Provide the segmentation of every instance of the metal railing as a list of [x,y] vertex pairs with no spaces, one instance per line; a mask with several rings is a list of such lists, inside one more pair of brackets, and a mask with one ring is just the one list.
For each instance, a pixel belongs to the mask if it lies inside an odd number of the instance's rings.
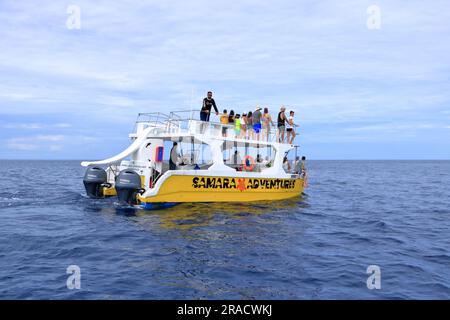
[[138,129],[144,129],[148,127],[154,127],[160,129],[160,133],[171,134],[181,134],[185,133],[192,134],[202,134],[215,137],[235,138],[255,142],[262,141],[277,142],[278,137],[277,128],[271,125],[267,135],[267,129],[261,129],[258,140],[256,134],[253,129],[247,128],[244,131],[244,125],[241,123],[241,130],[238,135],[233,124],[223,124],[219,122],[212,121],[206,122],[194,118],[195,114],[200,112],[200,110],[183,110],[179,111],[173,111],[168,114],[160,112],[144,113],[139,113],[133,130],[137,133]]

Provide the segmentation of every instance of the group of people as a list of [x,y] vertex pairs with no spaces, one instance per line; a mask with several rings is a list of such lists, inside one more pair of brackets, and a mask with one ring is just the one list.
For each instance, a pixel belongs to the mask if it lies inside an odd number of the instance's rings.
[[[227,111],[226,109],[220,114],[210,90],[204,99],[200,114],[200,119],[205,122],[209,121],[212,108],[214,108],[215,114],[220,116],[220,123],[224,125],[222,129],[222,134],[225,138],[228,134],[228,129],[234,128],[234,132],[235,138],[255,140],[263,140],[268,141],[271,129],[275,124],[271,116],[267,107],[263,109],[258,105],[254,111],[245,112],[241,114],[235,114],[234,110]],[[277,141],[281,143],[286,143],[293,144],[296,135],[295,130],[294,116],[295,112],[290,110],[288,117],[286,114],[286,108],[281,106],[277,119]]]
[[[286,155],[283,160],[282,166],[285,171],[294,173],[299,174],[304,177],[306,176],[306,167],[305,163],[306,159],[303,155],[301,158],[297,156],[294,162],[291,164]],[[173,141],[173,146],[170,152],[169,165],[169,170],[176,170],[177,166],[179,162],[180,158],[178,154],[178,143]],[[259,153],[256,158],[255,164],[257,168],[256,171],[260,170],[264,167],[271,167],[273,164],[267,155],[264,159]],[[235,150],[234,154],[230,160],[231,164],[236,166],[236,170],[240,171],[243,170],[241,156],[238,150]],[[195,169],[200,169],[197,164]]]
[[[242,170],[242,161],[240,153],[238,150],[235,150],[233,156],[228,161],[224,160],[225,163],[228,163],[236,167],[237,170]],[[269,160],[269,156],[267,156],[263,158],[261,154],[257,154],[257,156],[255,160],[255,165],[259,167],[259,168],[264,167],[268,167],[272,166],[272,164],[273,160]],[[250,163],[247,164],[250,165]]]
[[301,160],[299,156],[297,156],[291,167],[291,164],[286,155],[283,160],[283,169],[287,172],[292,172],[296,174],[299,174],[304,175],[306,172],[306,157],[302,156]]

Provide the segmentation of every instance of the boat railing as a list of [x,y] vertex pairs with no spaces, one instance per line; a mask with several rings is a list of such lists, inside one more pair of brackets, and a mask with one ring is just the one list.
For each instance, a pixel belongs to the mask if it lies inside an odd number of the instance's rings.
[[137,119],[135,123],[134,132],[138,133],[146,128],[151,127],[157,129],[159,133],[176,133],[180,130],[179,125],[179,119],[177,119],[171,114],[167,114],[160,112],[154,112],[150,113],[139,113]]
[[200,134],[207,135],[211,137],[236,138],[250,141],[260,141],[277,142],[278,136],[276,127],[272,126],[267,134],[267,130],[261,130],[258,140],[256,134],[247,128],[245,132],[243,129],[241,124],[241,131],[239,135],[236,133],[234,124],[223,124],[219,122],[211,121],[207,122],[195,119],[194,115],[199,113],[199,110],[182,110],[180,111],[173,111],[168,114],[160,112],[144,113],[139,113],[135,126],[135,132],[137,133],[142,130],[149,127],[153,127],[163,134]]

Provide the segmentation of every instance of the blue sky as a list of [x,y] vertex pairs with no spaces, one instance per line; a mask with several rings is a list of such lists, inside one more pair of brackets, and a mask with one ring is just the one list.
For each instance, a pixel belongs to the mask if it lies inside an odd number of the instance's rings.
[[[303,154],[312,159],[450,159],[450,12],[447,1],[367,1],[363,0],[317,1],[145,1],[61,0],[17,1],[0,0],[0,158],[17,159],[100,159],[116,154],[129,144],[127,134],[131,131],[138,112],[178,110],[199,107],[207,90],[214,90],[217,105],[222,109],[251,110],[256,105],[269,106],[274,116],[282,103],[296,111],[296,121],[300,126],[300,143]],[[371,30],[366,26],[369,5],[377,5],[381,11],[381,29]],[[81,10],[81,29],[67,29],[68,5],[77,5]]]

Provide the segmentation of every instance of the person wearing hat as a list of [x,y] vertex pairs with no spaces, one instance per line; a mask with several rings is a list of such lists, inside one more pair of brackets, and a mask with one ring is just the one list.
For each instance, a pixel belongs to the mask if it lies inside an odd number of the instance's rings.
[[278,142],[283,143],[284,143],[285,136],[285,132],[287,119],[286,120],[285,110],[286,110],[284,106],[281,106],[280,111],[278,114],[277,121],[278,132],[277,133],[277,138]]
[[260,138],[261,126],[261,120],[262,114],[261,112],[262,108],[258,106],[257,106],[252,116],[253,128],[256,136],[256,140],[259,140]]

